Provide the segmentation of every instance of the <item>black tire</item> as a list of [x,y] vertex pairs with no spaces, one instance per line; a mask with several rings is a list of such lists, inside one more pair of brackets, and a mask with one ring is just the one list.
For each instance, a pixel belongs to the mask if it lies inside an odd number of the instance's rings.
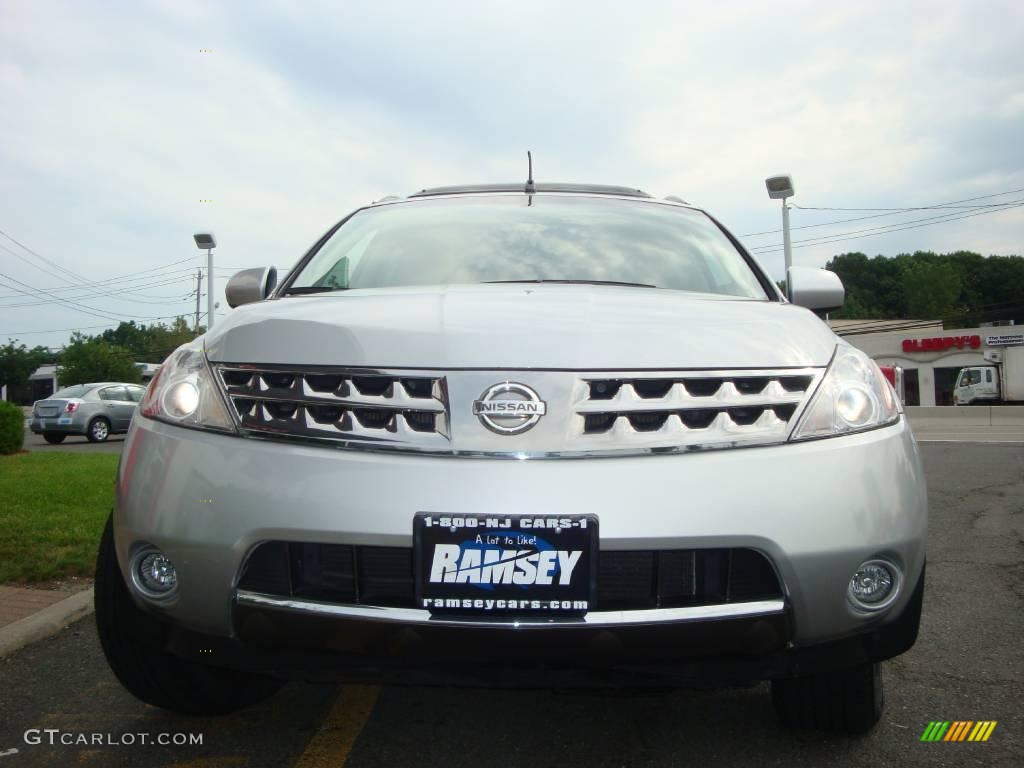
[[135,697],[148,704],[177,713],[193,715],[214,715],[227,714],[259,702],[275,693],[283,682],[268,677],[193,663],[172,655],[162,649],[163,627],[158,619],[139,608],[133,601],[119,570],[113,541],[112,520],[108,519],[100,545],[95,577],[95,619],[102,648],[111,669],[121,684]]
[[102,417],[98,417],[90,421],[86,433],[87,438],[89,442],[98,443],[104,442],[108,439],[110,432],[110,424],[108,420]]
[[884,706],[880,662],[868,662],[853,667],[802,677],[773,680],[771,686],[773,705],[780,720],[784,725],[800,728],[813,728],[849,734],[859,734],[869,731],[880,719]]
[[46,442],[52,444],[59,444],[63,442],[67,436],[65,433],[49,432],[44,432],[43,436]]

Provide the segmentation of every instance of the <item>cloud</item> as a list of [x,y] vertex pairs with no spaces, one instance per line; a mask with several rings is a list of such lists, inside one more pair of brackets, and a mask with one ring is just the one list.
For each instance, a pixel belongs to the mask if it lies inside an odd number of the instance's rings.
[[[438,184],[524,178],[526,149],[533,149],[537,179],[625,183],[704,204],[738,234],[778,228],[778,206],[764,194],[763,178],[779,170],[794,173],[799,204],[849,207],[924,204],[1024,188],[1024,76],[1019,49],[1024,10],[1018,3],[703,4],[582,2],[313,4],[255,3],[218,5],[167,1],[151,3],[4,2],[0,37],[0,146],[0,227],[51,260],[95,281],[195,256],[193,232],[209,227],[219,236],[219,265],[292,264],[317,237],[350,209],[378,197]],[[889,254],[919,248],[1020,253],[1024,216],[1020,210],[796,251],[798,263],[819,264],[843,249]],[[190,273],[182,270],[174,286],[85,302],[101,310],[150,317],[192,309]],[[93,325],[102,321],[52,304],[0,310],[0,333]],[[2,271],[36,287],[67,285],[0,249]],[[844,217],[834,213],[793,211],[794,226]],[[25,341],[59,345],[68,335],[59,333],[22,336]],[[781,277],[781,254],[766,254],[763,263]],[[778,234],[744,239],[751,247],[779,242]],[[138,304],[139,296],[158,296],[175,304]]]

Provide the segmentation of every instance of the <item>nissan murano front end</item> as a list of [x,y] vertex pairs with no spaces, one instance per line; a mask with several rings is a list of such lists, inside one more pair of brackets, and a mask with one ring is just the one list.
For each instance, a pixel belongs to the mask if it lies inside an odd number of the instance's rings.
[[142,701],[180,712],[227,712],[261,699],[290,678],[413,684],[571,686],[663,685],[690,680],[771,680],[773,701],[783,723],[857,732],[871,728],[882,712],[880,664],[915,643],[923,598],[927,504],[917,448],[897,397],[872,360],[836,336],[818,315],[843,303],[839,280],[824,270],[791,268],[785,297],[733,235],[702,209],[624,188],[577,185],[495,185],[434,189],[360,208],[327,232],[277,285],[273,269],[248,270],[233,277],[226,294],[236,309],[213,330],[173,353],[147,390],[123,448],[114,510],[99,555],[95,611],[103,647],[117,678]]

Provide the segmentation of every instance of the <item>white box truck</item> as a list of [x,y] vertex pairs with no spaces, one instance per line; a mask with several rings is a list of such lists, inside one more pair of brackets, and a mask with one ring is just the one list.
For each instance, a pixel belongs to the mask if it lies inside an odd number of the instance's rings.
[[984,354],[987,365],[966,367],[960,370],[954,394],[954,404],[961,405],[1011,403],[1024,403],[1024,346],[1009,346],[999,350],[987,350]]

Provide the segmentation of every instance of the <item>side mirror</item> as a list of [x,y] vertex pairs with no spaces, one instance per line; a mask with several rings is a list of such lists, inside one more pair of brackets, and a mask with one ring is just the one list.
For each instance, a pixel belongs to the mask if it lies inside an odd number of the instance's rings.
[[816,311],[826,312],[838,309],[844,304],[845,290],[839,277],[834,273],[828,270],[806,267],[790,267],[787,276],[787,291],[789,300],[795,304]]
[[246,304],[264,300],[272,293],[277,284],[277,271],[275,267],[264,267],[243,270],[234,274],[229,280],[225,289],[225,295],[229,306],[233,308]]

